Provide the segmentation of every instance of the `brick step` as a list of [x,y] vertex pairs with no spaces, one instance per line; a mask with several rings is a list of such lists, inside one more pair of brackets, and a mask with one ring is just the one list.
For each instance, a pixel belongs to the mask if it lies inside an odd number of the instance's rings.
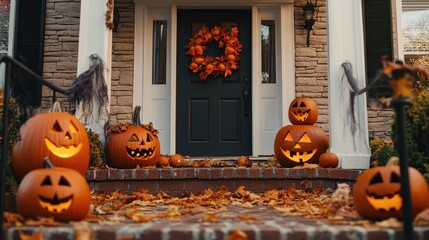
[[[236,206],[230,206],[219,222],[201,222],[202,215],[185,216],[181,221],[170,221],[163,219],[142,223],[128,223],[114,224],[110,223],[85,225],[80,223],[72,223],[57,227],[15,227],[6,229],[4,240],[19,240],[19,233],[30,235],[43,231],[43,240],[86,239],[109,240],[135,239],[166,240],[226,240],[229,235],[238,230],[245,232],[250,240],[281,240],[285,239],[300,240],[320,239],[343,240],[403,240],[402,228],[351,225],[354,223],[338,225],[332,224],[326,221],[302,218],[298,216],[284,215],[279,212],[269,208],[263,207],[247,209]],[[414,227],[414,240],[429,240],[429,226],[425,227]],[[261,218],[251,222],[239,221],[234,217],[240,214],[248,216],[253,215]],[[78,233],[82,231],[87,233],[86,238]]]
[[[202,222],[203,214],[185,216],[179,221],[170,221],[166,219],[157,219],[143,223],[126,222],[116,223],[112,222],[100,223],[64,223],[57,227],[24,226],[20,227],[9,227],[5,229],[3,239],[20,239],[19,233],[32,234],[42,231],[44,240],[81,239],[92,239],[113,240],[117,239],[186,240],[223,240],[236,230],[244,231],[251,240],[316,239],[332,239],[337,240],[360,239],[374,240],[395,239],[403,239],[401,227],[378,227],[375,223],[365,224],[359,223],[359,219],[346,219],[332,222],[325,219],[310,219],[283,213],[268,206],[256,206],[249,208],[241,206],[229,205],[225,211],[219,217],[219,222]],[[271,189],[286,189],[292,187],[300,189],[311,188],[335,189],[338,183],[347,183],[352,185],[362,170],[311,168],[292,168],[260,167],[240,168],[234,167],[214,168],[202,167],[198,168],[155,168],[133,169],[104,169],[88,170],[86,176],[92,190],[96,192],[111,192],[117,190],[127,193],[146,188],[150,193],[155,193],[160,190],[170,195],[187,195],[191,193],[198,193],[207,188],[217,191],[223,184],[230,191],[236,190],[238,186],[245,186],[247,190],[257,193],[261,193]],[[414,226],[415,240],[429,239],[429,226]],[[83,238],[78,233],[78,229],[82,229],[82,224],[91,237]],[[256,219],[244,220],[251,215]],[[241,216],[245,218],[237,220]]]
[[247,190],[257,193],[261,193],[273,189],[286,189],[293,187],[299,189],[310,188],[335,189],[338,183],[347,183],[352,185],[362,170],[350,169],[303,168],[291,168],[261,167],[239,168],[235,167],[213,168],[202,167],[198,168],[156,168],[134,169],[99,169],[87,171],[86,178],[92,190],[96,192],[109,192],[117,190],[127,193],[142,189],[147,189],[151,194],[161,190],[166,193],[173,196],[177,196],[182,194],[197,193],[205,189],[210,188],[215,191],[219,189],[222,185],[226,186],[228,190],[232,191],[236,189],[240,186],[245,186]]

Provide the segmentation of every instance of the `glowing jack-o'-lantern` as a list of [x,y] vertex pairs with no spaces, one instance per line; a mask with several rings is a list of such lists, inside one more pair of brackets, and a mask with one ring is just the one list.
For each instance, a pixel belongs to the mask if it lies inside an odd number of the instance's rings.
[[[353,193],[356,210],[360,216],[368,219],[381,220],[393,217],[401,218],[402,214],[402,199],[400,191],[401,187],[400,178],[400,170],[399,166],[385,166],[383,167],[378,167],[365,170],[358,178],[354,186]],[[409,171],[410,189],[413,213],[414,216],[429,206],[429,190],[426,182],[423,176],[415,169],[409,166]]]
[[160,154],[160,143],[158,138],[155,134],[156,130],[150,128],[146,125],[141,125],[139,113],[140,113],[141,106],[136,106],[133,115],[133,124],[126,127],[126,130],[111,131],[108,136],[106,143],[106,158],[110,166],[118,168],[134,168],[138,166],[155,166],[159,160]]
[[11,162],[14,173],[17,179],[20,180],[30,171],[38,168],[43,168],[43,159],[48,156],[54,165],[60,167],[71,168],[79,172],[84,175],[89,165],[89,141],[86,129],[79,120],[72,115],[66,112],[61,112],[58,101],[53,106],[53,112],[43,113],[37,114],[29,119],[21,126],[18,137],[13,144]]
[[313,125],[317,122],[318,116],[318,108],[316,103],[313,99],[304,97],[299,97],[294,99],[291,103],[289,107],[288,116],[292,124],[297,125]]
[[326,151],[329,146],[329,141],[327,135],[320,127],[308,125],[288,125],[281,128],[278,132],[275,139],[274,148],[275,155],[279,163],[284,167],[291,167],[304,164],[305,163],[318,163],[319,156]]
[[61,221],[81,220],[87,215],[90,207],[91,195],[89,187],[86,181],[82,175],[73,169],[52,167],[54,166],[47,164],[48,169],[37,169],[30,172],[23,178],[18,188],[16,198],[17,209],[19,213],[28,218],[47,217],[52,217],[56,220]]

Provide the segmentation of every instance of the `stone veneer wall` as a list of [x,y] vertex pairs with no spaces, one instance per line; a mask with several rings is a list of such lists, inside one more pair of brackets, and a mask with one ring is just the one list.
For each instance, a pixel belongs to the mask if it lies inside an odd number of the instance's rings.
[[112,61],[111,92],[111,112],[110,121],[113,125],[119,122],[131,122],[132,116],[133,97],[134,65],[134,5],[133,0],[115,0],[115,6],[119,8],[120,14],[120,23],[118,27],[118,32],[113,32],[112,41]]
[[[43,72],[43,78],[51,82],[59,87],[66,87],[70,86],[76,77],[77,72],[78,50],[80,15],[80,0],[46,0],[46,18],[44,51],[45,49]],[[52,90],[43,86],[42,93],[42,106],[41,111],[45,111],[51,107],[52,103]],[[65,95],[57,94],[57,100],[62,102],[62,107],[64,111],[71,111],[74,105],[65,100]]]
[[306,5],[307,0],[295,0],[295,44],[296,48],[295,57],[296,92],[296,97],[312,97],[316,102],[319,109],[319,116],[317,125],[323,128],[329,134],[328,100],[328,84],[327,67],[328,59],[327,53],[328,49],[327,42],[327,28],[326,5],[326,0],[318,0],[315,13],[316,21],[310,34],[310,45],[308,48],[306,44],[307,36],[307,30],[304,29],[304,21],[302,7]]
[[[310,46],[306,47],[306,30],[302,29],[304,25],[302,7],[306,4],[306,0],[295,0],[295,37],[296,53],[295,57],[296,91],[296,96],[312,97],[319,105],[319,118],[317,124],[327,132],[329,131],[328,105],[327,54],[327,33],[326,0],[319,0],[316,9],[316,22],[310,34]],[[44,77],[58,86],[68,87],[76,77],[80,10],[80,0],[47,0]],[[116,0],[115,4],[120,10],[120,23],[117,32],[113,32],[111,95],[111,123],[131,121],[132,104],[134,47],[134,15],[133,0]],[[386,123],[390,120],[391,112],[379,109],[376,104],[369,104],[369,129],[376,136],[386,138],[390,133]],[[42,109],[50,108],[52,92],[44,87]],[[64,101],[65,110],[71,110],[70,104]],[[60,94],[58,100],[63,100]]]

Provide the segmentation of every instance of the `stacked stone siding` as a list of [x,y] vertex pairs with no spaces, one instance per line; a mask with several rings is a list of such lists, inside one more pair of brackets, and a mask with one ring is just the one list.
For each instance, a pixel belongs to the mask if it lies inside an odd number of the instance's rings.
[[315,15],[316,21],[310,34],[310,46],[307,48],[307,30],[304,29],[304,19],[302,10],[307,1],[305,0],[295,0],[295,44],[296,48],[295,55],[296,97],[310,97],[314,99],[318,105],[319,111],[319,116],[317,125],[323,128],[328,134],[329,130],[328,103],[328,99],[327,52],[327,29],[326,6],[326,0],[317,1],[317,5],[315,8]]
[[115,0],[115,6],[120,10],[120,22],[117,32],[113,32],[112,41],[112,65],[111,88],[111,112],[110,123],[114,124],[120,122],[130,122],[132,117],[133,97],[134,65],[134,5],[132,0]]
[[[70,86],[76,77],[77,73],[78,49],[79,34],[80,14],[80,0],[46,0],[46,18],[44,50],[45,49],[43,71],[43,77],[57,86],[62,87],[66,87]],[[42,93],[42,107],[41,111],[46,111],[52,104],[52,100],[53,92],[48,88],[43,86]],[[65,100],[65,95],[57,94],[57,100],[62,102],[63,111],[72,111],[74,106]]]
[[[319,118],[317,124],[329,134],[328,98],[327,49],[327,31],[326,0],[319,0],[315,10],[316,22],[310,34],[310,47],[306,46],[307,31],[303,29],[304,23],[302,7],[306,4],[306,0],[295,0],[295,29],[294,33],[296,50],[295,57],[296,96],[312,97],[319,105]],[[80,0],[47,0],[45,44],[44,78],[61,87],[69,86],[76,77],[79,33]],[[111,111],[110,122],[114,123],[131,121],[131,115],[133,103],[134,59],[134,9],[132,0],[116,0],[115,4],[120,10],[120,23],[118,27],[118,32],[113,32],[112,48],[111,91],[110,107]],[[376,104],[369,104],[369,131],[378,137],[388,138],[390,129],[391,115],[392,111],[379,109]],[[43,109],[51,106],[52,90],[43,88]],[[59,94],[59,98],[67,110],[72,110],[73,106],[68,103]]]

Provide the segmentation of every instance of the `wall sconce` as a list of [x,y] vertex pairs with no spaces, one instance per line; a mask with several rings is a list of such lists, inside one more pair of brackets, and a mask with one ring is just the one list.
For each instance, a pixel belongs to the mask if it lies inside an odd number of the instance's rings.
[[[314,19],[315,5],[312,4],[311,0],[309,2],[308,0],[306,4],[303,8],[303,12],[305,24],[304,28],[307,30],[307,47],[309,47],[310,43],[310,32],[316,20]],[[316,0],[316,4],[317,4],[317,0]]]

